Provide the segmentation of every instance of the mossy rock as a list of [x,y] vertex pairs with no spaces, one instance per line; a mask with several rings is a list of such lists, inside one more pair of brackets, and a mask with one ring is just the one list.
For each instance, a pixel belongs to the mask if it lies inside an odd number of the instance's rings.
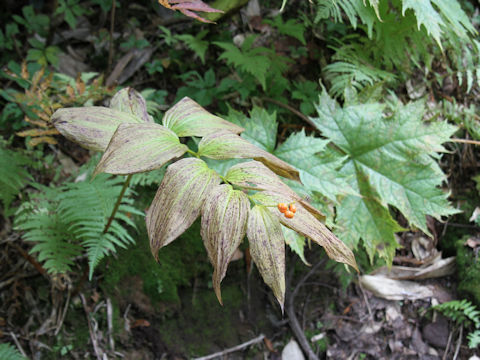
[[459,279],[457,290],[460,296],[471,299],[477,306],[480,306],[480,259],[475,253],[473,249],[465,245],[466,240],[471,236],[466,236],[459,240],[455,243],[456,249],[456,259],[458,278]]

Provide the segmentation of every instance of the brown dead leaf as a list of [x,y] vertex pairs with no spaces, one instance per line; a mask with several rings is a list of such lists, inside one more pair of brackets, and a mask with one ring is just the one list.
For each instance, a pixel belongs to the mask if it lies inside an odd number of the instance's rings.
[[136,319],[130,327],[132,328],[141,327],[149,327],[150,325],[149,321],[148,321],[145,319]]
[[200,0],[158,0],[161,5],[169,9],[173,10],[177,10],[187,16],[198,20],[205,23],[213,23],[213,22],[202,17],[195,12],[219,13],[223,13],[223,11],[213,8],[209,6]]
[[46,143],[54,145],[58,144],[57,143],[56,139],[53,138],[48,136],[43,136],[39,137],[36,137],[32,139],[28,142],[29,145],[33,147],[41,143]]
[[274,352],[275,353],[276,351],[273,346],[272,342],[266,337],[265,336],[263,340],[265,345],[270,352]]

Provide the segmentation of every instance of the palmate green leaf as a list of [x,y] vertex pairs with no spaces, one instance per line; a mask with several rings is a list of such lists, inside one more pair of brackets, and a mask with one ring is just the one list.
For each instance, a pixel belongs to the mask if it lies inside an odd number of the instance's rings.
[[285,298],[285,241],[280,223],[276,217],[272,215],[268,209],[264,206],[256,205],[250,211],[248,219],[247,232],[250,248],[250,253],[264,281],[272,290],[283,311]]
[[109,143],[111,138],[119,125],[123,123],[140,123],[144,122],[142,119],[133,115],[116,110],[104,107],[93,106],[91,107],[68,108],[58,109],[51,117],[52,122],[59,132],[68,139],[75,142],[88,149],[96,151],[105,151]]
[[169,161],[184,154],[189,148],[185,145],[180,143],[179,139],[175,133],[168,129],[160,125],[153,123],[142,123],[140,124],[121,124],[113,136],[106,150],[97,166],[94,174],[104,172],[112,174],[131,174],[153,170],[160,168]]
[[[348,106],[342,109],[324,91],[317,106],[319,118],[312,118],[318,129],[340,149],[348,157],[341,172],[347,176],[356,177],[351,182],[352,187],[361,193],[363,205],[351,206],[341,205],[343,218],[352,217],[354,223],[359,223],[366,213],[379,214],[378,204],[394,206],[402,212],[411,224],[428,234],[425,217],[427,214],[437,218],[458,212],[448,204],[447,196],[438,186],[446,179],[433,158],[444,149],[441,145],[455,132],[456,128],[443,122],[437,122],[426,125],[422,121],[424,110],[423,103],[419,102],[406,105],[398,104],[391,119],[384,119],[383,114],[384,107],[378,103]],[[388,220],[382,229],[369,228],[369,233],[361,234],[363,240],[368,236],[370,244],[379,244],[384,240],[379,237],[381,232],[384,237],[388,229],[392,231],[387,240],[392,239],[395,226]],[[364,210],[360,212],[354,210],[360,207]],[[382,218],[389,218],[384,211]]]
[[245,116],[243,113],[237,111],[230,107],[227,120],[246,129],[242,132],[241,137],[262,149],[269,152],[273,153],[275,148],[278,124],[276,120],[276,113],[269,114],[265,109],[254,106],[250,113],[250,117]]
[[219,301],[222,304],[220,285],[221,281],[225,277],[228,265],[236,250],[245,236],[247,223],[248,214],[250,207],[249,201],[247,195],[241,191],[235,190],[229,185],[224,184],[216,187],[208,194],[202,208],[201,235],[210,260],[214,268],[212,280],[214,290]]
[[197,103],[188,97],[185,97],[177,103],[166,112],[162,120],[163,125],[173,131],[180,137],[194,136],[201,137],[219,131],[229,131],[236,134],[241,133],[244,129],[223,119],[212,114],[207,111]]
[[346,180],[338,171],[346,158],[330,151],[326,151],[326,145],[330,141],[308,136],[303,131],[293,134],[275,150],[274,155],[290,164],[294,164],[299,171],[301,181],[307,190],[312,191],[317,191],[331,200],[337,203],[337,196],[342,195],[355,193]]
[[220,183],[220,179],[218,175],[208,167],[204,161],[196,158],[184,158],[170,165],[167,170],[154,199],[147,213],[146,220],[151,249],[153,255],[158,261],[158,252],[160,248],[169,244],[184,232],[187,228],[191,226],[195,220],[200,214],[202,205],[205,198],[214,187]]
[[297,170],[288,164],[266,151],[259,148],[237,135],[230,132],[223,131],[219,131],[208,135],[201,140],[198,146],[198,155],[220,160],[234,158],[248,158],[257,160],[263,163],[274,172],[279,175],[290,179],[299,180],[299,175]]
[[154,123],[153,118],[148,114],[147,109],[147,104],[143,96],[131,87],[127,87],[117,92],[114,96],[110,101],[110,108],[116,110],[126,113],[130,114],[139,118],[146,123]]
[[302,203],[297,203],[297,210],[294,217],[290,219],[286,218],[283,214],[279,212],[276,206],[271,206],[283,202],[289,203],[295,201],[295,199],[290,199],[284,195],[269,191],[261,191],[252,196],[253,200],[258,202],[263,205],[267,206],[270,212],[279,219],[280,223],[285,226],[310,239],[324,248],[328,256],[335,261],[344,263],[349,265],[359,271],[352,251],[304,207]]
[[4,344],[0,344],[0,359],[5,360],[27,360],[27,358],[22,355],[13,345],[6,343],[2,343]]
[[442,35],[445,30],[453,30],[458,37],[466,38],[469,34],[475,34],[476,31],[468,17],[462,9],[458,1],[446,0],[402,0],[402,14],[404,15],[407,10],[411,9],[414,13],[417,19],[418,28],[425,26],[427,33],[431,35],[442,48],[441,41]]

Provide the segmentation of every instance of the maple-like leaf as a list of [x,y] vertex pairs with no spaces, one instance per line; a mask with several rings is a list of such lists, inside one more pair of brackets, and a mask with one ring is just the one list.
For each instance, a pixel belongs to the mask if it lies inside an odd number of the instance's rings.
[[195,12],[221,13],[224,11],[216,9],[209,6],[200,0],[159,0],[160,4],[165,7],[173,10],[177,10],[187,16],[198,20],[205,23],[213,23],[213,22],[202,17]]
[[443,122],[423,123],[424,105],[421,101],[405,105],[399,104],[393,110],[394,114],[388,119],[383,117],[384,106],[378,103],[348,106],[341,108],[324,90],[316,107],[319,117],[311,119],[322,133],[338,147],[339,151],[346,159],[340,170],[341,174],[347,178],[351,188],[362,196],[348,195],[337,208],[339,226],[344,228],[342,232],[352,241],[351,245],[355,248],[360,233],[371,259],[376,251],[380,251],[380,255],[390,262],[397,246],[393,233],[402,229],[390,216],[387,205],[391,205],[401,211],[410,223],[428,234],[425,215],[430,215],[436,218],[458,212],[447,202],[447,195],[439,187],[446,178],[434,159],[438,152],[446,151],[442,145],[456,131],[455,127]]

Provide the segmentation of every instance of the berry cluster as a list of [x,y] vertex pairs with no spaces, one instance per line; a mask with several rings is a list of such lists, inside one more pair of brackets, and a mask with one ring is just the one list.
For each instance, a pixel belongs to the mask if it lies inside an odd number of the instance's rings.
[[295,205],[296,204],[292,203],[288,205],[284,203],[278,203],[277,207],[281,213],[284,213],[285,217],[290,219],[293,218],[296,211],[297,210]]

